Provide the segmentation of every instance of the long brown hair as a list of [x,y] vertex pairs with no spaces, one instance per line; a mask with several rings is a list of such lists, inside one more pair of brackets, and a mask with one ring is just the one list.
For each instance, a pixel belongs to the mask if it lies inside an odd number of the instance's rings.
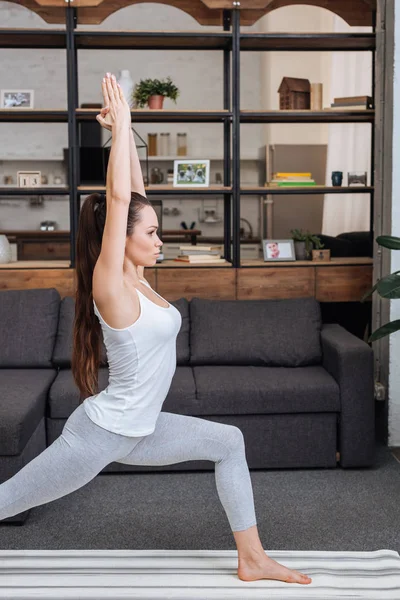
[[[86,397],[98,393],[98,370],[101,362],[102,338],[101,328],[93,308],[92,281],[94,268],[100,254],[107,209],[105,194],[94,193],[88,196],[84,202],[80,211],[77,236],[76,251],[76,280],[75,313],[73,329],[73,344],[71,366],[74,379],[80,393],[80,404]],[[136,192],[132,192],[127,221],[127,236],[132,235],[135,225],[141,220],[140,211],[146,206],[151,206],[151,202],[147,198]]]

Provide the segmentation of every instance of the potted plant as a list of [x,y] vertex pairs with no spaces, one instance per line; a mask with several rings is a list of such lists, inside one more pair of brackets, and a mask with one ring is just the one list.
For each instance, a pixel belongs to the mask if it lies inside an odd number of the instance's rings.
[[292,234],[292,238],[294,241],[296,260],[311,260],[311,251],[314,245],[316,250],[325,247],[321,242],[318,236],[312,234],[307,230],[304,234],[302,230],[296,229],[289,230]]
[[172,82],[171,78],[168,77],[163,80],[149,78],[142,80],[137,84],[135,86],[132,97],[136,107],[143,108],[148,104],[149,109],[163,109],[164,96],[172,99],[176,104],[176,100],[179,94],[179,90]]
[[[364,302],[369,295],[370,295],[376,290],[381,297],[387,299],[400,298],[400,271],[396,271],[396,272],[380,279],[377,282],[370,290],[363,295],[361,302]],[[387,323],[374,331],[370,336],[368,340],[368,343],[375,341],[390,334],[400,330],[400,320],[398,319]],[[376,242],[381,246],[389,249],[398,250],[400,249],[400,237],[383,235],[376,238]]]

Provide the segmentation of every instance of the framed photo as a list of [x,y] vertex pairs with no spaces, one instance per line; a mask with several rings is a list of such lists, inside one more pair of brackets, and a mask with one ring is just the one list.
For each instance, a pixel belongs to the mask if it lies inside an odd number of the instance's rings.
[[209,187],[210,167],[210,160],[204,160],[200,159],[196,160],[189,160],[182,159],[178,160],[174,160],[174,170],[173,187]]
[[41,171],[18,171],[17,174],[18,187],[40,187],[41,183]]
[[1,90],[0,99],[0,108],[9,110],[10,109],[14,110],[23,109],[33,109],[34,105],[34,90]]
[[296,261],[294,243],[292,239],[262,239],[264,261]]

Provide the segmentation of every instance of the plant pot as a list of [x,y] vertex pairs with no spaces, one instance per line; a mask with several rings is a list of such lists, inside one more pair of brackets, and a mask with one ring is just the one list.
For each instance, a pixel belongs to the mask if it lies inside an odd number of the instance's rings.
[[311,260],[312,256],[311,255],[307,255],[306,246],[306,242],[304,241],[294,241],[295,254],[296,260]]
[[148,99],[148,105],[150,109],[162,109],[163,107],[164,96],[160,95],[153,95],[155,96],[150,96]]

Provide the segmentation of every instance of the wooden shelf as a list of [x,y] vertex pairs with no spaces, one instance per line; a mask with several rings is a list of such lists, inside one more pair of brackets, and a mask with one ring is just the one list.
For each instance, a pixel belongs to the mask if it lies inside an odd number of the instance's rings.
[[0,122],[41,122],[68,123],[68,111],[64,110],[50,109],[46,110],[40,109],[0,109]]
[[43,260],[39,261],[35,260],[26,260],[22,261],[15,261],[8,263],[0,264],[0,269],[49,269],[70,268],[70,261],[62,260]]
[[[165,185],[159,184],[161,185],[150,185],[145,187],[146,193],[150,195],[160,194],[167,195],[207,195],[228,193],[232,191],[232,187],[217,185],[210,185],[209,187],[201,188],[203,187],[197,188],[183,187],[176,188],[171,184]],[[90,194],[96,192],[106,192],[106,186],[78,186],[77,190],[79,195]]]
[[64,29],[55,30],[47,29],[16,29],[7,28],[5,29],[0,29],[0,48],[31,48],[42,49],[51,48],[66,49],[66,30]]
[[244,33],[240,35],[240,51],[247,51],[343,51],[347,50],[374,51],[376,46],[375,33],[304,33],[300,34],[296,33],[266,33],[250,34]]
[[58,186],[48,185],[50,186],[33,187],[27,188],[29,187],[2,186],[0,188],[0,197],[9,196],[23,196],[46,195],[69,195],[69,188],[62,185]]
[[232,34],[229,32],[223,32],[219,33],[196,31],[191,32],[167,31],[101,31],[79,30],[74,32],[75,41],[77,49],[142,49],[157,50],[161,49],[168,50],[223,50],[232,48]]
[[[375,110],[371,109],[365,110],[352,110],[346,111],[327,108],[321,111],[301,110],[285,110],[259,111],[241,110],[240,115],[240,123],[335,123],[352,122],[373,123],[375,116]],[[145,122],[208,123],[228,121],[232,120],[232,112],[225,110],[189,110],[175,109],[171,110],[161,109],[144,109],[131,109],[132,122]],[[0,109],[0,122],[68,122],[68,111],[53,109],[46,110],[26,109]],[[76,113],[77,121],[94,121],[100,109],[83,109],[77,108]]]
[[[145,108],[141,109],[131,109],[132,122],[168,122],[189,123],[204,122],[208,123],[217,122],[223,122],[232,119],[232,113],[227,110],[190,110],[174,109],[170,110],[164,109],[152,109]],[[100,109],[76,109],[77,121],[90,121],[94,120]]]
[[[207,31],[137,31],[133,30],[97,31],[86,29],[74,30],[75,45],[77,49],[123,49],[214,50],[232,49],[232,36],[231,32],[216,33]],[[348,50],[375,51],[375,34],[368,33],[240,33],[240,51],[343,51]],[[0,30],[0,48],[37,48],[42,49],[51,48],[66,49],[66,29],[48,29],[6,28]]]
[[374,121],[375,113],[374,109],[349,110],[347,111],[328,108],[320,111],[304,110],[276,110],[262,111],[240,110],[240,123],[327,123],[358,122],[369,123]]
[[294,260],[296,261],[266,261],[262,258],[256,259],[241,259],[241,267],[271,267],[275,268],[284,267],[334,267],[340,266],[363,265],[373,265],[373,258],[369,257],[332,257],[330,261]]
[[332,187],[319,185],[306,187],[308,186],[295,187],[293,186],[276,188],[278,187],[258,186],[250,186],[243,185],[240,189],[241,195],[279,195],[294,194],[298,195],[307,194],[344,194],[353,193],[351,194],[364,193],[366,194],[374,192],[374,187],[368,186],[342,186]]

